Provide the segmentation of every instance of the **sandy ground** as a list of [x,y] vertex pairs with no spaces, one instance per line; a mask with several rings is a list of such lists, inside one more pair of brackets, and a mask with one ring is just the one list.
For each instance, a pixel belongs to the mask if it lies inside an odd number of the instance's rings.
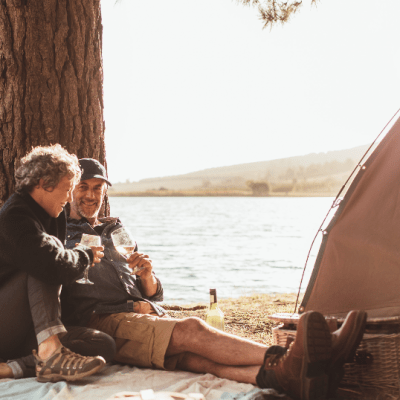
[[[295,309],[296,294],[253,294],[248,296],[243,296],[236,299],[223,299],[218,302],[220,308],[224,314],[226,332],[248,338],[268,345],[272,344],[272,330],[277,324],[270,319],[269,316],[276,313],[293,313]],[[172,317],[179,318],[184,318],[190,316],[196,316],[204,320],[207,310],[208,304],[203,303],[199,303],[180,307],[168,305],[165,306]]]

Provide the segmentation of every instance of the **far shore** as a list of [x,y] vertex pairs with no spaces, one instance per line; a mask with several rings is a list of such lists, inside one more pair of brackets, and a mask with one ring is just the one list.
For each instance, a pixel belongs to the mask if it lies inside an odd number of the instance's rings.
[[120,192],[109,190],[107,195],[110,197],[334,197],[338,194],[335,192],[273,192],[267,195],[253,195],[252,192],[247,191],[217,190],[209,191],[187,190],[178,191],[166,190],[151,190],[140,192]]

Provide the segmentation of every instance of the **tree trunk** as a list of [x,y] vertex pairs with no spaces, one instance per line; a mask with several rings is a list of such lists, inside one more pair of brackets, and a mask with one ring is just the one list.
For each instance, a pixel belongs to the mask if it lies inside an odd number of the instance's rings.
[[102,164],[106,165],[104,137],[103,101],[102,38],[102,30],[100,0],[0,0],[0,207],[15,190],[14,172],[19,159],[35,146],[59,143],[70,152],[76,154],[78,158],[89,157],[98,159]]

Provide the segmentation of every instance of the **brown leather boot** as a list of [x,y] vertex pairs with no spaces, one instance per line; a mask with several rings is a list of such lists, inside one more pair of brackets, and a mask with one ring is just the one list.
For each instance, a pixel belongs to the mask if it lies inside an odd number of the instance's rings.
[[324,399],[327,393],[328,387],[328,377],[326,373],[327,366],[331,358],[332,351],[331,334],[324,317],[318,312],[311,311],[304,314],[299,319],[295,341],[291,343],[289,350],[283,355],[283,351],[276,354],[270,354],[266,353],[264,363],[257,376],[257,384],[261,387],[268,388],[273,388],[290,396],[298,400],[315,400]]
[[344,363],[353,361],[356,351],[362,339],[366,327],[367,313],[364,311],[350,311],[340,329],[332,333],[332,359],[328,365],[329,387],[328,391],[329,397],[334,397],[338,386],[344,375]]

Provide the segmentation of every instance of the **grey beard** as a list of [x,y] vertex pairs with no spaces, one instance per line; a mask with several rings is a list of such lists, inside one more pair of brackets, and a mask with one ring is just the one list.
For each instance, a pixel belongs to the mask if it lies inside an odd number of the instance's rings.
[[76,204],[74,208],[75,211],[78,215],[87,219],[94,218],[96,218],[100,210],[100,207],[97,208],[94,212],[90,214],[83,211],[80,205]]

